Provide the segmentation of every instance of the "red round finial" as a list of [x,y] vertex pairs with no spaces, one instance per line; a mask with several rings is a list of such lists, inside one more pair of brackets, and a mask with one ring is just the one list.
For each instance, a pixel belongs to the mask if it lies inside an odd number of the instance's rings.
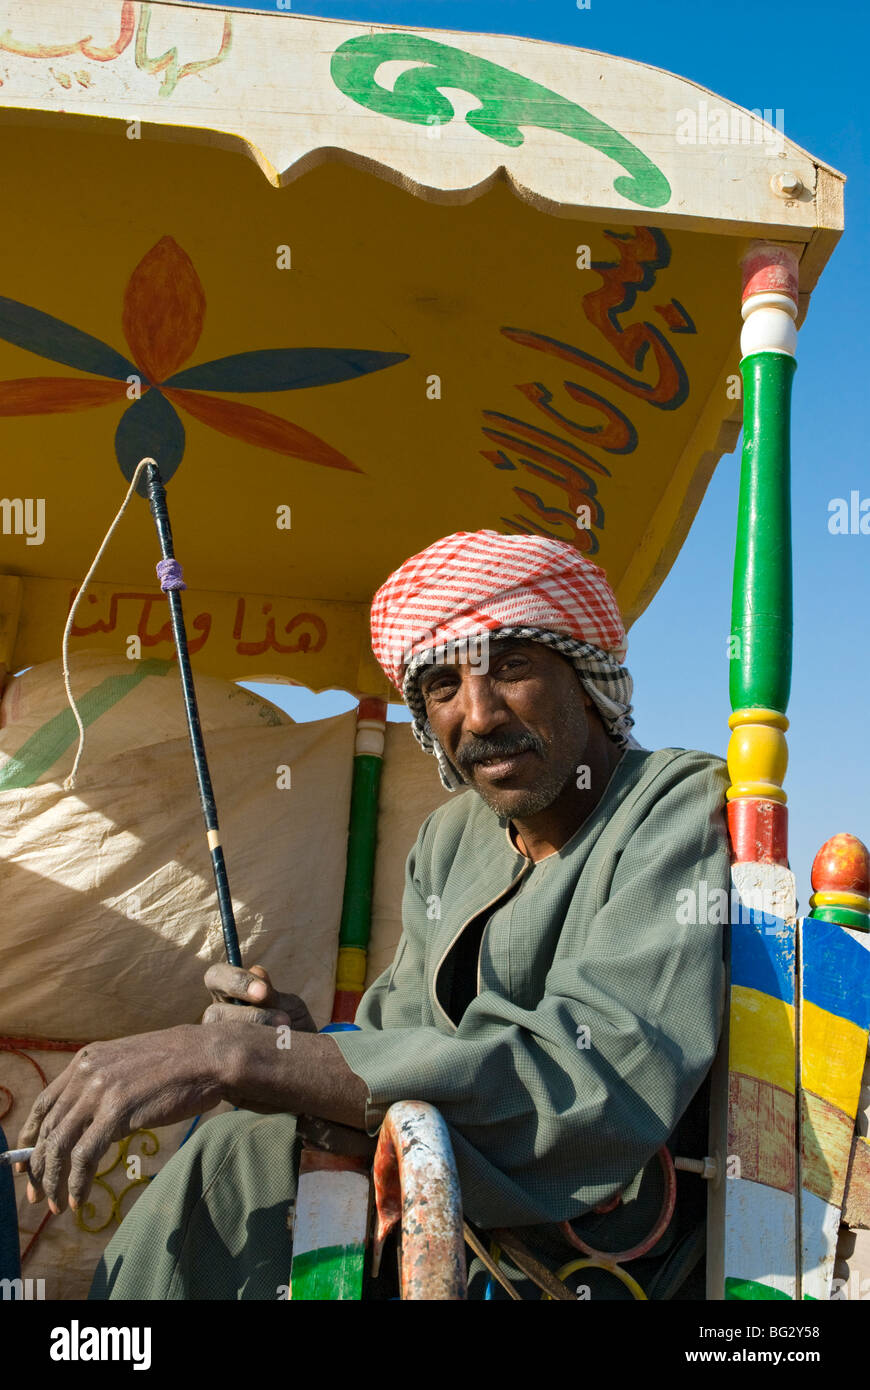
[[870,852],[861,840],[849,833],[839,833],[828,839],[818,852],[812,866],[811,881],[814,892],[846,891],[870,897]]
[[798,305],[799,283],[799,272],[797,255],[791,247],[775,246],[765,243],[751,245],[743,260],[743,301],[758,293],[784,293]]

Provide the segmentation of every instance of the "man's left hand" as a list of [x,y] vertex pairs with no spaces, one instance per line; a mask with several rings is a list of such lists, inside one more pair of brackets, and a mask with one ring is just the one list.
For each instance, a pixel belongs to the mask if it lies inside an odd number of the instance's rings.
[[269,975],[262,966],[254,965],[249,970],[223,963],[210,966],[205,975],[205,983],[215,1001],[202,1016],[202,1023],[229,1022],[259,1023],[274,1027],[282,1025],[289,1026],[296,1032],[318,1032],[317,1028],[304,1001],[298,996],[277,991],[272,984]]
[[226,1082],[222,1072],[221,1030],[192,1025],[183,1026],[111,1041],[87,1044],[37,1098],[19,1136],[19,1147],[36,1146],[28,1162],[30,1180],[26,1194],[32,1203],[47,1197],[52,1210],[57,1215],[68,1200],[71,1207],[78,1207],[88,1194],[101,1158],[110,1145],[139,1128],[172,1124],[211,1109],[226,1098]]

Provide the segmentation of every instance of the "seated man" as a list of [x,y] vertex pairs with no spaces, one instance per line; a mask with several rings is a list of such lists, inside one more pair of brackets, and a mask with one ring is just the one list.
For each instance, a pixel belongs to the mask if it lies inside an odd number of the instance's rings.
[[[464,791],[426,819],[407,862],[402,935],[392,966],[366,991],[357,1016],[360,1031],[318,1036],[301,1000],[278,995],[257,973],[212,966],[206,982],[224,996],[257,1001],[259,1009],[213,1004],[203,1023],[87,1046],[38,1099],[18,1142],[32,1145],[30,1199],[80,1205],[106,1147],[134,1129],[179,1121],[228,1100],[241,1109],[204,1124],[145,1191],[104,1254],[92,1298],[275,1298],[287,1281],[292,1253],[286,1215],[295,1193],[296,1115],[314,1116],[375,1135],[389,1104],[404,1098],[432,1102],[450,1126],[466,1218],[480,1227],[541,1227],[576,1220],[595,1246],[605,1223],[619,1220],[616,1248],[632,1247],[653,1225],[643,1177],[701,1089],[717,1048],[723,991],[721,927],[686,921],[685,893],[728,886],[729,850],[723,810],[727,775],[719,758],[678,749],[649,752],[634,742],[623,624],[604,574],[568,545],[549,538],[481,532],[448,537],[403,564],[374,597],[373,650],[413,712],[415,737],[435,757],[445,786]],[[290,1022],[292,1046],[278,1048],[275,1027]],[[613,1217],[595,1214],[624,1194]]]

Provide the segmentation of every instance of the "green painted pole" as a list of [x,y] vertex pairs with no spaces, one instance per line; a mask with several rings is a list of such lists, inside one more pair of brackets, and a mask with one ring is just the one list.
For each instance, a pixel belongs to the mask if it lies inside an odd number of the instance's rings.
[[339,945],[367,949],[370,934],[379,791],[382,767],[382,758],[364,754],[355,756],[354,764],[348,839],[347,864],[339,941]]
[[792,658],[792,565],[790,488],[790,423],[791,389],[796,359],[780,351],[755,352],[740,363],[744,386],[744,434],[732,603],[732,650],[735,657],[730,664],[730,696],[733,711],[755,706],[786,713],[790,689]]
[[352,1023],[364,988],[371,926],[372,900],[376,850],[378,806],[386,721],[386,702],[372,697],[361,699],[358,709],[344,888],[332,1023]]

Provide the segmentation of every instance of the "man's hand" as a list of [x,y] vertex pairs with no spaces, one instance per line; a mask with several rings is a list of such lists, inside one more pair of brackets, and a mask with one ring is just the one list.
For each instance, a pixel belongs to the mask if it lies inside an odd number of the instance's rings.
[[228,1096],[219,1030],[186,1024],[171,1029],[87,1045],[35,1101],[18,1139],[19,1146],[36,1146],[27,1166],[31,1177],[26,1194],[32,1203],[46,1197],[56,1215],[68,1201],[74,1209],[86,1199],[101,1158],[111,1144],[139,1128],[173,1124],[211,1109]]
[[[228,1022],[258,1023],[276,1027],[280,1025],[290,1026],[294,1031],[316,1033],[317,1029],[305,1003],[299,996],[281,993],[275,990],[265,969],[257,964],[248,970],[222,963],[211,966],[205,974],[205,983],[216,1002],[207,1008],[201,1020],[204,1024]],[[235,1004],[234,1000],[248,1001],[248,1008]]]
[[[303,1113],[364,1131],[369,1087],[350,1069],[332,1038],[319,1036],[302,999],[275,991],[261,966],[247,971],[221,964],[208,970],[205,982],[222,1000],[207,1009],[203,1022],[86,1046],[38,1097],[17,1140],[20,1147],[35,1146],[27,1165],[30,1177],[27,1195],[31,1203],[46,1197],[56,1215],[67,1202],[75,1209],[86,1199],[102,1156],[111,1145],[139,1128],[172,1124],[205,1112],[223,1101],[262,1113]],[[261,1007],[243,1007],[224,1000],[250,999]],[[276,1030],[290,1025],[292,1048]]]

